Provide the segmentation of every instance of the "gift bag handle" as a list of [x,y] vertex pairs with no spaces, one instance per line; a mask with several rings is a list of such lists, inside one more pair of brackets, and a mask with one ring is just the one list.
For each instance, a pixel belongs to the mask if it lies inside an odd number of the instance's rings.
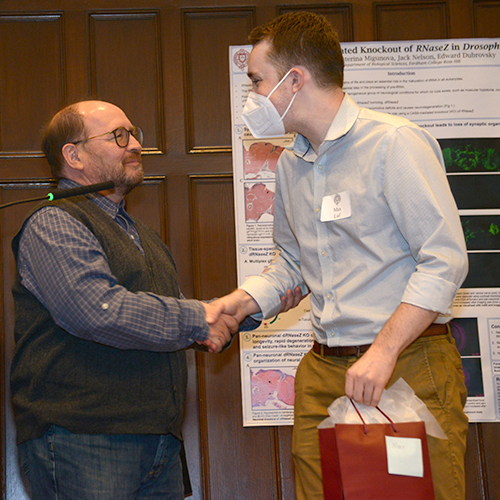
[[[355,409],[363,424],[364,432],[366,435],[368,432],[367,426],[360,412],[351,398],[350,400]],[[377,405],[376,408],[390,423],[395,433],[397,433],[397,431],[394,423]]]

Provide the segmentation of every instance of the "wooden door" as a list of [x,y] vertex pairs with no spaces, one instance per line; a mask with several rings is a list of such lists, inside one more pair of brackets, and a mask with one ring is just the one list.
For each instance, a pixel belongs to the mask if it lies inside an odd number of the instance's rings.
[[[286,5],[273,1],[197,0],[187,3],[171,0],[0,0],[0,203],[41,195],[53,185],[48,167],[40,152],[39,129],[56,111],[67,104],[91,96],[121,105],[133,122],[144,129],[146,182],[128,196],[129,211],[155,228],[170,246],[178,266],[181,287],[186,296],[206,299],[232,291],[236,284],[229,89],[228,45],[244,44],[251,28],[289,10],[306,9],[325,14],[339,32],[342,41],[500,37],[500,0],[356,0],[339,3],[291,0]],[[218,356],[189,353],[189,392],[184,432],[195,500],[294,500],[290,427],[242,428],[238,346]],[[0,290],[2,335],[0,362],[3,497],[9,500],[23,500],[26,496],[16,462],[15,437],[8,392],[8,371],[13,348],[13,307],[10,289],[15,269],[9,244],[30,205],[24,205],[0,211],[0,275],[4,286]],[[500,439],[497,424],[471,424],[467,452],[467,499],[500,499],[499,458]]]

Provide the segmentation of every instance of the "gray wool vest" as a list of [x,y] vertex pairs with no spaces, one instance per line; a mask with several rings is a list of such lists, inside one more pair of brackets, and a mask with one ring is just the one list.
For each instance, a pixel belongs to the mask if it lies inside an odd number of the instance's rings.
[[[15,333],[16,346],[11,371],[11,389],[16,421],[18,443],[42,436],[53,423],[75,433],[100,434],[173,434],[179,438],[186,393],[187,373],[185,352],[152,352],[140,350],[122,350],[75,337],[56,325],[49,312],[21,283],[17,273],[13,291],[16,312]],[[122,229],[96,205],[83,195],[69,200],[60,200],[54,203],[85,225],[96,237],[106,253],[111,270],[118,282],[132,292],[144,291],[179,298],[175,266],[169,250],[155,231],[139,221],[135,221],[145,253],[144,257]],[[12,247],[17,260],[20,231],[13,241]],[[35,208],[26,219],[47,203]]]

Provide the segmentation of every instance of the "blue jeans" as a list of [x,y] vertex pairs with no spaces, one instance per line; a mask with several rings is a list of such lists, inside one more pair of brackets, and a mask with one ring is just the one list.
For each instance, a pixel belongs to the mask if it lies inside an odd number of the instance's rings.
[[27,476],[31,486],[32,500],[141,500],[146,499],[183,500],[184,496],[180,455],[181,442],[172,435],[105,435],[73,434],[60,427],[52,426],[43,437],[20,444],[18,448],[21,465]]

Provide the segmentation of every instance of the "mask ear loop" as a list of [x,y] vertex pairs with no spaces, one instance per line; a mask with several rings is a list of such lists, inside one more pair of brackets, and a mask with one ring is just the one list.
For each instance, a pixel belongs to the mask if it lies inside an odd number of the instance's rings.
[[283,82],[291,72],[294,68],[291,68],[283,77],[273,89],[268,95],[267,98],[269,99],[270,97],[277,89]]
[[[274,88],[268,95],[265,99],[268,99],[268,101],[271,96],[283,82],[288,76],[294,68],[291,68],[283,77]],[[295,93],[293,97],[285,111],[281,117],[281,120],[283,120],[291,107],[296,97],[298,92],[296,93]]]
[[295,93],[290,103],[286,109],[284,113],[281,117],[281,120],[283,120],[291,107],[296,97],[298,92],[296,93]]

